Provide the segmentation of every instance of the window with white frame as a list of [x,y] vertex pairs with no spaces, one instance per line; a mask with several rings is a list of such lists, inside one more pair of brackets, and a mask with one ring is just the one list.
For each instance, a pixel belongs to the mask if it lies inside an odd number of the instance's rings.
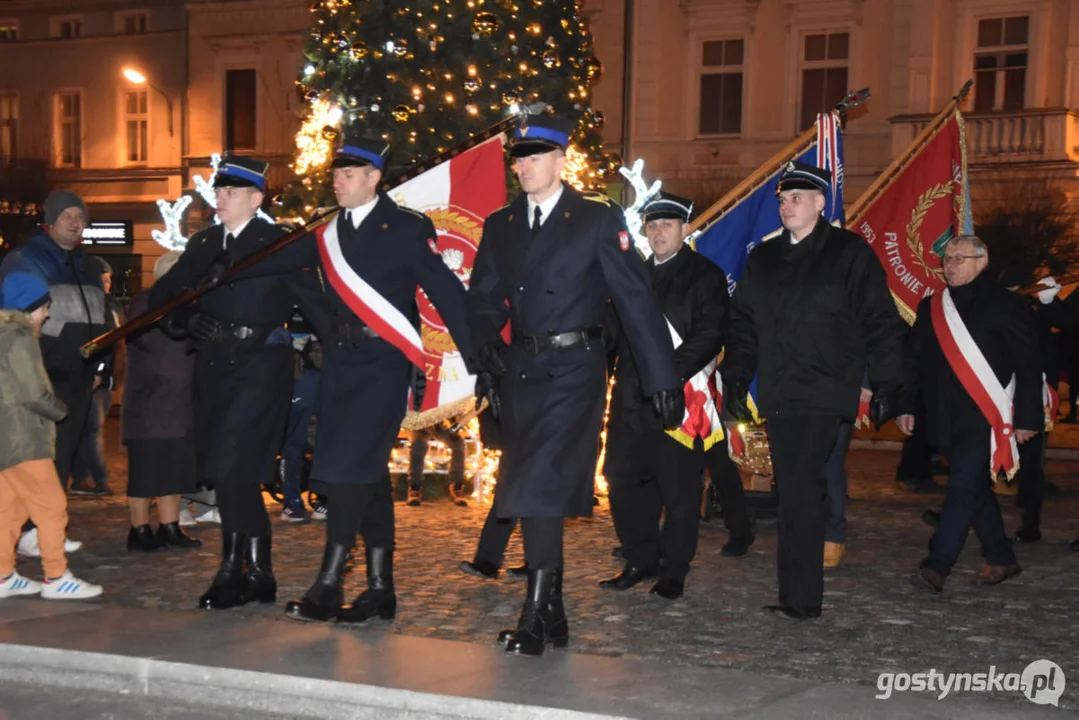
[[1011,16],[981,19],[978,24],[977,47],[974,54],[974,111],[979,112],[1003,111],[1023,109],[1025,103],[1026,79],[1029,55],[1029,16]]
[[0,43],[13,43],[18,41],[18,24],[17,20],[0,20]]
[[145,10],[126,12],[117,14],[117,31],[123,34],[141,34],[149,32],[149,12]]
[[82,36],[83,24],[81,17],[73,16],[68,17],[59,17],[53,19],[53,36],[60,39],[74,39]]
[[806,34],[803,44],[801,82],[801,98],[798,130],[807,129],[814,123],[818,114],[832,110],[846,96],[848,89],[849,55],[850,35],[846,32]]
[[0,92],[0,159],[9,159],[17,156],[18,102],[18,95],[14,92]]
[[698,135],[737,134],[741,133],[743,93],[743,73],[744,41],[739,39],[703,41],[702,45],[701,65],[699,89],[699,108]]
[[126,150],[125,159],[128,164],[135,164],[146,163],[148,159],[148,92],[144,90],[126,90],[124,94],[124,108],[126,139]]
[[69,167],[81,167],[82,157],[82,97],[80,91],[62,91],[57,94],[56,99],[57,120],[56,125],[56,157],[57,165]]

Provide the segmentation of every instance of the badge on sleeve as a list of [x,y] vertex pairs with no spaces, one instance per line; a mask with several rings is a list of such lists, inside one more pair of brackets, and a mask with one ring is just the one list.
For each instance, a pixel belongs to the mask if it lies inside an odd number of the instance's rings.
[[630,248],[630,236],[628,231],[619,231],[619,241],[620,247],[622,251],[628,251]]

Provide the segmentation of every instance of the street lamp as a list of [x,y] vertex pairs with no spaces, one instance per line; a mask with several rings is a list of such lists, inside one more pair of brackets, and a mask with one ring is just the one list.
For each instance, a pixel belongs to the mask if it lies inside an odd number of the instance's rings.
[[166,93],[158,87],[149,82],[146,76],[134,68],[125,68],[122,73],[125,78],[134,85],[147,85],[152,89],[159,93],[166,100],[168,113],[168,130],[170,137],[174,135],[173,124],[173,108],[172,101]]

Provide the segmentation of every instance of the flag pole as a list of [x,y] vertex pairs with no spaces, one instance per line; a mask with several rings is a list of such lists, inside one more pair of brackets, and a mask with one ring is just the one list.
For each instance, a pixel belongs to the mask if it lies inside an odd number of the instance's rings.
[[907,147],[905,151],[886,168],[871,185],[850,207],[847,213],[849,226],[853,227],[869,207],[890,185],[910,161],[935,135],[964,101],[973,83],[973,79],[969,79],[952,99],[926,126]]
[[[711,222],[754,191],[769,177],[793,157],[797,157],[815,142],[817,137],[817,131],[815,123],[773,155],[763,164],[700,214],[689,226],[689,234],[695,232]],[[845,124],[846,111],[863,103],[870,98],[869,88],[865,88],[847,94],[833,112],[837,113]]]

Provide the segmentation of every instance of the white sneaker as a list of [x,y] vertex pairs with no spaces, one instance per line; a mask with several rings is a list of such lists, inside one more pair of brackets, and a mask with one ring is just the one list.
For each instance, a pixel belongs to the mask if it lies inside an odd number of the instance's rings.
[[80,599],[89,599],[100,595],[104,592],[102,586],[89,583],[76,578],[68,568],[61,577],[54,580],[46,579],[42,586],[41,595],[43,599],[57,600]]
[[17,573],[13,571],[11,575],[0,584],[0,598],[5,598],[17,596],[37,595],[41,593],[42,587],[41,583],[24,578]]
[[188,527],[197,525],[198,522],[189,506],[184,505],[180,510],[178,523],[182,527]]
[[202,523],[211,523],[220,524],[221,522],[220,514],[218,508],[214,507],[202,515],[197,517],[197,522]]
[[[17,544],[17,550],[18,554],[28,557],[40,558],[40,548],[38,538],[38,529],[35,527],[22,534]],[[73,540],[65,537],[64,549],[66,553],[72,553],[80,550],[83,546],[83,542]]]

